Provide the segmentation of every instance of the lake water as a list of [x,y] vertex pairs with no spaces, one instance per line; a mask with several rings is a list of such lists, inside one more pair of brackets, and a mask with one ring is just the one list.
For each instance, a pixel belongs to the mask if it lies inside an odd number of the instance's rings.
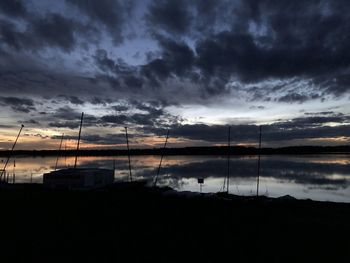
[[[299,156],[291,155],[261,156],[260,185],[260,194],[273,197],[289,195],[302,199],[311,198],[309,199],[343,202],[350,202],[350,155],[345,154],[339,155],[311,155]],[[159,186],[168,186],[181,191],[199,191],[198,178],[204,178],[202,192],[217,192],[223,189],[224,179],[227,174],[227,158],[223,156],[165,156],[158,181]],[[242,195],[254,195],[256,191],[257,160],[256,156],[231,156],[230,165],[230,193]],[[16,168],[13,157],[8,166],[7,171],[11,177],[15,173],[16,183],[42,183],[42,174],[54,170],[57,157],[15,157]],[[94,167],[115,169],[115,181],[128,180],[129,173],[127,157],[122,156],[116,157],[78,157],[78,167]],[[160,156],[131,156],[132,174],[135,179],[146,179],[151,182],[157,172]],[[74,157],[59,157],[58,168],[72,167],[74,163]],[[0,159],[0,164],[4,163],[5,159]]]

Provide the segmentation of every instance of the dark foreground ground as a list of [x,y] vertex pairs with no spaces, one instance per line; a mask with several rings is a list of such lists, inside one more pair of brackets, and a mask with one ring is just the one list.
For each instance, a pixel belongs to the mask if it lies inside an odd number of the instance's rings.
[[132,261],[145,262],[184,262],[190,260],[212,262],[350,262],[350,204],[343,204],[292,200],[286,199],[246,198],[211,195],[197,196],[181,195],[162,189],[150,189],[139,186],[115,185],[109,189],[89,192],[73,191],[49,191],[36,186],[14,189],[0,189],[1,210],[0,223],[0,252],[1,262],[90,262],[128,262]]

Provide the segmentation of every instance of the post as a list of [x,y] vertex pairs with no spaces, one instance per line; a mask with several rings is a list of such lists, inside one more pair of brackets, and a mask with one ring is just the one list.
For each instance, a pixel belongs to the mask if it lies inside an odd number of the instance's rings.
[[59,153],[61,150],[63,140],[64,136],[64,133],[62,133],[61,139],[59,147],[59,151],[57,157],[55,166],[55,170],[56,172],[57,168],[59,156],[60,153]]
[[164,154],[168,139],[169,135],[169,128],[167,131],[166,139],[162,150],[161,157],[159,165],[157,172],[156,178],[155,179],[154,184],[153,186],[155,187],[157,183],[161,167]]
[[131,165],[131,161],[130,152],[129,145],[128,136],[127,127],[125,127],[126,137],[127,146],[128,156],[129,172],[129,178],[132,183],[132,178]]
[[78,137],[78,139],[76,153],[74,168],[75,169],[77,164],[78,154],[80,142],[81,132],[83,122],[84,112],[82,112],[80,126]]
[[228,130],[228,153],[227,168],[227,195],[229,192],[229,187],[230,171],[230,136],[231,128],[229,125]]
[[258,157],[258,164],[257,181],[257,190],[256,195],[258,198],[259,194],[259,183],[260,171],[260,167],[261,151],[261,145],[262,131],[262,127],[260,124],[259,129],[259,140]]
[[[15,147],[17,142],[22,130],[24,127],[24,125],[22,124],[19,132],[14,143],[10,152],[7,159],[3,169],[0,177],[0,182],[2,178],[4,173],[5,173],[6,169],[7,166],[11,156]],[[4,179],[6,179],[5,176],[6,176],[5,174]]]
[[197,181],[200,187],[200,193],[202,193],[202,186],[204,182],[204,178],[198,178]]

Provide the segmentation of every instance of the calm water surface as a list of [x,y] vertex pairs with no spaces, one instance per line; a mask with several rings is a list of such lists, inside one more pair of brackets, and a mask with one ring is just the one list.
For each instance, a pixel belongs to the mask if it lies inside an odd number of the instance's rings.
[[[304,199],[350,202],[350,155],[338,155],[276,156],[261,156],[261,169],[260,194],[273,197],[289,195]],[[158,181],[163,186],[167,185],[182,191],[199,191],[198,178],[204,178],[203,192],[217,192],[221,190],[224,182],[224,178],[227,174],[227,158],[223,156],[165,156]],[[230,194],[251,195],[255,194],[256,188],[257,160],[255,156],[232,156],[230,163]],[[16,183],[41,183],[43,174],[54,169],[57,157],[15,157],[16,166],[14,167],[14,159],[11,160],[7,170],[11,176],[15,173]],[[115,181],[128,180],[128,166],[127,157],[79,157],[77,164],[81,167],[115,168]],[[140,179],[146,179],[151,182],[156,174],[160,158],[159,156],[131,156],[133,177]],[[71,167],[74,163],[74,157],[65,158],[61,156],[58,163],[59,168]],[[0,159],[2,163],[6,160]]]

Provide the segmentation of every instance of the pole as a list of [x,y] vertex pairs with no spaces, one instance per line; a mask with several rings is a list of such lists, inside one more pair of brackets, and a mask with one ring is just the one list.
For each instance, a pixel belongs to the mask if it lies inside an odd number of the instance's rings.
[[14,158],[13,174],[12,181],[13,185],[15,182],[15,176],[16,162]]
[[128,157],[129,171],[129,178],[132,183],[132,179],[131,164],[131,159],[130,154],[129,143],[128,136],[127,127],[125,127],[126,137],[127,149],[128,153]]
[[[62,144],[64,137],[64,133],[62,133],[61,139],[59,147],[59,152],[61,151]],[[55,172],[57,169],[58,162],[59,156],[60,155],[57,155],[57,157],[55,167]],[[57,153],[59,154],[61,153]]]
[[262,127],[260,124],[259,129],[259,140],[258,157],[258,164],[257,181],[257,190],[256,194],[258,198],[259,195],[259,183],[260,171],[260,167],[261,151],[261,145],[262,131]]
[[227,168],[227,195],[229,192],[229,187],[230,171],[230,138],[231,128],[229,125],[228,130],[228,153]]
[[65,141],[65,151],[64,149],[65,153],[65,167],[67,167],[67,138]]
[[82,112],[80,126],[78,138],[76,153],[74,168],[75,169],[77,164],[78,154],[80,142],[81,132],[83,122],[84,112]]
[[155,187],[157,183],[159,174],[160,172],[161,167],[163,158],[164,157],[164,153],[167,143],[169,135],[169,130],[168,128],[166,138],[163,148],[161,155],[161,157],[159,165],[157,172],[157,173],[154,184],[153,186]]
[[[23,128],[24,128],[24,125],[22,124],[19,132],[14,143],[10,152],[7,159],[3,169],[1,173],[0,180],[0,182],[5,171],[11,156],[15,147],[19,137],[21,133]],[[5,177],[4,178],[5,180]]]

